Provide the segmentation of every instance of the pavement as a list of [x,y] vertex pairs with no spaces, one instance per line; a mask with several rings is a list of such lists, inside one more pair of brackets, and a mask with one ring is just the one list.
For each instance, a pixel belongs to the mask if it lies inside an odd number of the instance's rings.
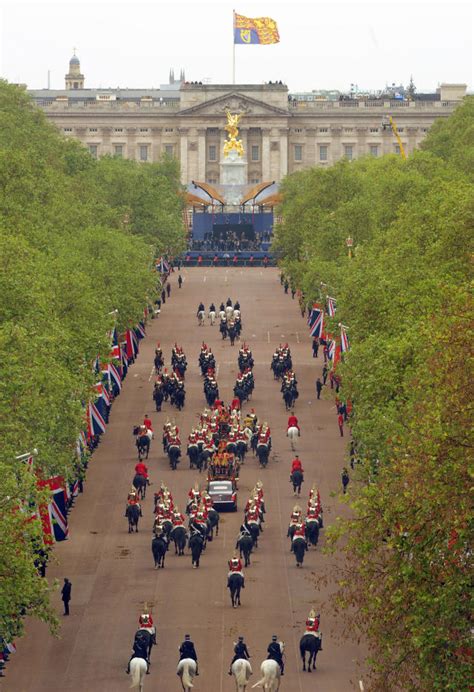
[[[282,692],[343,692],[360,688],[362,647],[343,637],[344,621],[334,619],[326,602],[335,584],[317,581],[339,558],[323,555],[324,529],[318,547],[307,551],[302,569],[297,568],[286,534],[290,513],[296,502],[289,481],[289,466],[293,456],[286,434],[287,413],[270,369],[272,352],[279,343],[289,343],[300,394],[295,409],[302,432],[297,448],[306,473],[300,504],[305,507],[311,484],[316,481],[320,489],[326,526],[347,510],[331,492],[341,490],[340,476],[348,439],[339,435],[333,398],[327,386],[320,401],[316,400],[315,381],[322,371],[322,354],[313,360],[306,322],[301,316],[297,302],[283,292],[276,268],[209,268],[181,270],[185,283],[179,291],[176,272],[171,275],[172,292],[158,318],[150,322],[136,363],[131,367],[120,396],[115,400],[106,433],[90,462],[84,490],[70,516],[70,539],[57,545],[46,577],[51,582],[68,577],[72,583],[71,616],[63,617],[60,638],[50,637],[47,626],[29,619],[25,637],[17,643],[17,653],[11,658],[0,688],[6,692],[42,692],[63,691],[113,692],[130,688],[130,678],[124,674],[139,616],[146,603],[151,608],[157,629],[158,646],[153,649],[151,670],[144,689],[165,692],[182,689],[176,674],[178,648],[185,634],[190,634],[199,656],[200,676],[194,679],[196,692],[227,692],[235,689],[234,679],[226,675],[238,635],[245,636],[254,672],[249,686],[259,679],[259,668],[273,633],[286,643],[286,669],[280,688]],[[203,339],[215,351],[220,398],[229,403],[237,372],[238,347],[220,339],[218,325],[197,326],[196,305],[225,302],[228,297],[241,302],[243,328],[242,337],[252,348],[256,386],[251,403],[260,421],[267,421],[272,431],[273,448],[268,466],[262,470],[250,452],[240,472],[238,513],[221,514],[219,537],[203,553],[200,569],[191,569],[191,556],[177,557],[170,549],[163,570],[154,570],[151,549],[153,492],[164,481],[182,510],[189,488],[198,480],[204,488],[205,476],[189,468],[185,452],[177,471],[172,472],[161,446],[161,428],[168,417],[177,421],[183,442],[206,405],[197,360]],[[267,514],[265,528],[246,574],[241,607],[233,610],[226,585],[227,561],[232,555],[246,499],[258,479],[263,481]],[[152,485],[145,500],[138,534],[128,535],[124,509],[136,459],[132,426],[142,421],[145,412],[150,414],[156,434],[148,462]],[[188,362],[185,408],[179,413],[166,402],[161,413],[155,412],[152,400],[154,347],[160,341],[168,368],[173,342],[183,346]],[[325,649],[318,655],[316,672],[303,672],[298,648],[306,617],[313,606],[320,614]],[[59,590],[52,597],[58,613],[62,613]]]

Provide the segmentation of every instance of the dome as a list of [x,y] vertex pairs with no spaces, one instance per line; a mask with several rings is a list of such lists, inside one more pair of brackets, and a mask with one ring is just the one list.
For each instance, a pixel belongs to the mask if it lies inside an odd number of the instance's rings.
[[80,63],[80,62],[77,56],[74,54],[72,58],[70,60],[69,64],[72,65],[79,65]]

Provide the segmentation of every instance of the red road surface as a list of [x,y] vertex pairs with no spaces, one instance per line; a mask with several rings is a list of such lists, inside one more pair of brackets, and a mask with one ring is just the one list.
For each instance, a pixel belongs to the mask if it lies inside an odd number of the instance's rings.
[[[181,689],[176,670],[178,648],[186,632],[192,636],[199,657],[200,675],[195,681],[196,692],[229,692],[236,687],[227,673],[235,639],[243,634],[252,657],[252,685],[259,679],[259,668],[273,633],[286,642],[286,669],[281,686],[282,692],[342,692],[359,688],[358,660],[364,653],[354,644],[341,639],[341,624],[333,619],[324,604],[329,590],[316,590],[314,579],[333,559],[320,552],[325,538],[306,554],[303,569],[297,569],[286,536],[289,517],[295,502],[289,482],[290,446],[285,434],[287,413],[269,367],[274,346],[288,341],[301,394],[295,408],[303,432],[297,449],[306,471],[301,503],[304,507],[312,482],[319,483],[326,525],[346,509],[329,492],[339,489],[347,437],[340,438],[332,396],[326,387],[321,401],[316,401],[315,381],[322,368],[322,356],[313,360],[305,319],[300,316],[297,301],[282,292],[276,269],[183,269],[184,285],[178,290],[176,273],[171,276],[172,292],[159,317],[150,323],[137,362],[130,370],[121,394],[114,404],[106,434],[90,462],[85,489],[70,516],[70,539],[55,548],[56,563],[48,568],[48,579],[68,577],[72,582],[71,616],[63,619],[60,639],[52,639],[44,625],[29,620],[25,638],[18,643],[18,653],[11,658],[2,688],[9,692],[43,692],[62,691],[115,692],[129,688],[130,680],[124,673],[139,615],[145,601],[153,608],[159,646],[153,649],[151,672],[145,682],[145,690],[167,692]],[[261,421],[268,421],[272,431],[273,450],[267,469],[261,471],[251,453],[241,471],[238,513],[221,515],[220,535],[204,552],[199,570],[192,570],[190,556],[176,558],[172,549],[166,556],[165,570],[154,571],[151,552],[152,492],[146,497],[139,534],[128,535],[124,508],[136,461],[132,426],[149,413],[158,434],[152,445],[148,463],[153,492],[164,481],[183,510],[186,494],[196,480],[204,484],[204,477],[189,469],[185,453],[177,472],[172,472],[161,448],[160,429],[168,416],[177,419],[183,442],[205,405],[197,359],[202,339],[212,346],[216,357],[221,398],[229,403],[236,376],[238,347],[221,340],[217,326],[198,327],[195,315],[199,301],[218,304],[230,297],[241,302],[244,338],[254,352],[256,389],[251,403]],[[233,610],[226,586],[227,560],[231,557],[247,496],[258,479],[263,480],[267,512],[265,529],[246,575],[241,608]],[[183,345],[189,364],[186,380],[186,407],[179,414],[165,402],[162,413],[156,413],[151,399],[153,354],[156,341],[160,340],[168,368],[173,342]],[[318,670],[310,674],[302,672],[298,646],[308,612],[314,606],[321,614],[321,629],[324,634],[324,651],[318,655]],[[59,593],[53,599],[62,613]]]

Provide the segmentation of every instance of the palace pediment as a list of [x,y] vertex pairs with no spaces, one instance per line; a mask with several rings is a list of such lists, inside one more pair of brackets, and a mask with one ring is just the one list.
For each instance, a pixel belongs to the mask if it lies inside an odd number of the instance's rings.
[[201,102],[186,108],[178,111],[177,115],[182,117],[191,116],[198,116],[204,118],[224,115],[227,110],[236,113],[258,117],[279,116],[289,117],[292,114],[287,110],[248,96],[238,92],[230,92],[215,98]]

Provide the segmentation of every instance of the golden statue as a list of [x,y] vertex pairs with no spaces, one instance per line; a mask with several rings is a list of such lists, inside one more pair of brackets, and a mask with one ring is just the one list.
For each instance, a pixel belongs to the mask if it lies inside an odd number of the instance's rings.
[[227,156],[231,151],[235,150],[240,157],[244,154],[244,150],[242,140],[237,139],[239,133],[238,126],[242,116],[242,114],[232,114],[228,109],[226,112],[227,120],[227,124],[224,129],[228,132],[228,138],[224,144],[224,155]]

